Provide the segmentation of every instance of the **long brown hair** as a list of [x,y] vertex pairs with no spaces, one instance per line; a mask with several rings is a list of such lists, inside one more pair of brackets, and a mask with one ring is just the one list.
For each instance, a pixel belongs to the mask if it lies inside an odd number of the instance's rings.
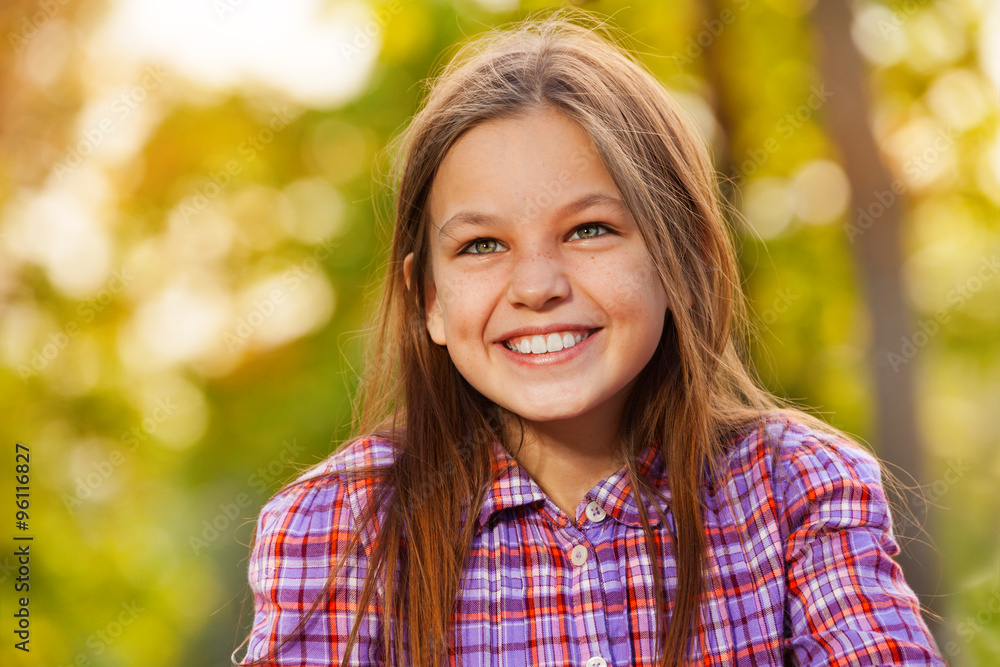
[[[455,599],[475,521],[461,519],[476,516],[491,480],[491,442],[503,439],[512,416],[476,392],[455,369],[446,349],[432,343],[425,326],[425,285],[430,276],[426,203],[437,168],[458,137],[480,123],[552,107],[578,123],[591,138],[641,232],[671,305],[659,346],[636,382],[620,427],[620,449],[640,510],[648,552],[658,558],[658,550],[645,508],[658,491],[638,470],[637,455],[648,443],[658,443],[665,459],[676,531],[678,582],[672,609],[668,609],[660,568],[653,567],[660,665],[683,664],[698,623],[705,547],[700,496],[708,474],[720,474],[727,441],[774,411],[786,411],[818,429],[840,433],[763,390],[741,359],[746,317],[730,233],[720,206],[717,179],[705,146],[663,86],[617,42],[623,37],[586,11],[564,9],[479,36],[462,47],[431,86],[424,105],[393,144],[398,159],[393,176],[395,219],[391,253],[359,399],[358,434],[377,434],[396,443],[398,455],[389,467],[349,472],[378,478],[378,495],[355,529],[359,535],[378,513],[379,529],[369,554],[368,571],[348,645],[356,641],[361,615],[371,605],[376,587],[383,595],[383,628],[396,628],[393,640],[386,631],[384,651],[388,664],[439,665],[446,661]],[[414,256],[409,284],[404,274],[404,258]],[[435,512],[414,511],[429,504]]]

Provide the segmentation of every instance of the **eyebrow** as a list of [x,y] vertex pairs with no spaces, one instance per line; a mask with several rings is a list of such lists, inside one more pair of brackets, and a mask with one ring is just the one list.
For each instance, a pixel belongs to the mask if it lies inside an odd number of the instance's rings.
[[[603,204],[610,204],[623,211],[627,211],[625,204],[620,198],[599,192],[592,192],[584,195],[564,205],[556,213],[563,216],[571,215],[596,205]],[[474,211],[463,210],[452,216],[439,227],[438,238],[447,234],[450,229],[460,224],[483,225],[501,220],[501,216]]]

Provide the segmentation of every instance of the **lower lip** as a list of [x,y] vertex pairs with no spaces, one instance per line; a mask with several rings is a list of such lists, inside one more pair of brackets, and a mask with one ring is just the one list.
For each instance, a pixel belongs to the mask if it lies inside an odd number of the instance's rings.
[[598,329],[593,331],[590,335],[573,346],[560,351],[541,354],[523,353],[512,351],[503,342],[497,343],[502,352],[515,361],[522,364],[532,366],[559,364],[573,359],[585,352],[591,342],[602,331]]

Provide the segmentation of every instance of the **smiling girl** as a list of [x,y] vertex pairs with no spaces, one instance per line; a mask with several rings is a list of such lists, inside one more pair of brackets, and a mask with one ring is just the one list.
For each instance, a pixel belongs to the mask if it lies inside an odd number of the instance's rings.
[[739,277],[706,150],[655,77],[605,38],[562,12],[475,40],[447,67],[401,138],[394,240],[363,396],[361,435],[277,494],[262,510],[248,573],[257,608],[244,665],[512,665],[600,667],[634,665],[943,665],[893,555],[898,553],[877,461],[843,434],[761,390],[738,355]]

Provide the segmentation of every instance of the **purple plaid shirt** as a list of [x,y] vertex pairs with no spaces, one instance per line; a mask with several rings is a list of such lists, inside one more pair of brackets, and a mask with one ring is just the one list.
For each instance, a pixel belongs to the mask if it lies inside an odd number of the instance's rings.
[[[891,557],[898,552],[875,458],[857,446],[779,417],[771,417],[763,428],[733,439],[725,484],[736,503],[728,506],[720,489],[704,486],[707,575],[699,628],[689,649],[693,665],[944,665],[919,612],[917,600]],[[624,468],[595,485],[569,518],[544,493],[523,468],[497,444],[494,464],[500,475],[485,498],[453,617],[453,664],[606,667],[655,664],[655,613],[651,558],[645,544],[638,511]],[[313,479],[316,474],[358,466],[389,463],[394,451],[390,442],[365,438],[348,444],[304,476],[305,482],[275,496],[262,510],[248,573],[257,611],[248,647],[248,659],[263,657],[291,632],[323,587],[331,564],[344,555],[347,538],[371,492],[372,480]],[[268,665],[318,666],[339,664],[356,610],[374,526],[348,557],[329,599]],[[384,665],[379,594],[364,619],[349,665]],[[659,563],[671,605],[676,585],[675,537],[670,506],[663,507],[668,525],[664,526],[650,505],[649,514],[662,557]],[[661,454],[649,446],[639,466],[670,497]]]

